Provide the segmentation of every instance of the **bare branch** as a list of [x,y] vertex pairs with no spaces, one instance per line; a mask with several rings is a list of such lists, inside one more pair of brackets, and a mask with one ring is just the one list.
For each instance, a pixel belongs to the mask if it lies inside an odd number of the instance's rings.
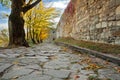
[[[23,12],[25,13],[29,10],[31,9],[38,4],[41,0],[38,0],[33,3],[24,7],[23,8]],[[31,1],[33,0],[30,0],[28,3]]]
[[29,4],[34,0],[29,0],[27,4],[27,5],[31,5]]

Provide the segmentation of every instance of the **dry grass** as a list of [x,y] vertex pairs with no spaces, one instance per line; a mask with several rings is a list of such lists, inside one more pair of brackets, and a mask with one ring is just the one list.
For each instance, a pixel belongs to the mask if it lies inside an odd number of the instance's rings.
[[60,42],[63,42],[69,44],[78,46],[86,48],[93,50],[94,50],[105,53],[110,54],[112,54],[116,55],[120,54],[120,46],[119,45],[115,45],[102,43],[98,43],[85,41],[79,40],[75,40],[71,38],[60,38],[54,41]]

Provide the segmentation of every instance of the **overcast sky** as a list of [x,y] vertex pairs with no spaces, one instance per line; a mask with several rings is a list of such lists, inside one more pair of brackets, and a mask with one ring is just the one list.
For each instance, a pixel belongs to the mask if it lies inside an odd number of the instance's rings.
[[[61,10],[61,15],[62,13],[66,7],[70,0],[43,0],[43,2],[49,5],[51,5],[51,6]],[[0,3],[0,29],[4,27],[7,27],[9,25],[7,23],[8,19],[7,18],[3,18],[1,15],[3,15],[3,13],[8,13],[9,14],[10,13],[10,9],[3,7],[2,6]],[[58,22],[60,18],[61,17],[59,17],[55,19],[55,22]]]

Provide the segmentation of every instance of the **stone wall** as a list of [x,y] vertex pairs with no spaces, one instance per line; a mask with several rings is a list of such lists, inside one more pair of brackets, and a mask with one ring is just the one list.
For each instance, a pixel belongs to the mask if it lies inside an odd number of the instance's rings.
[[57,37],[71,37],[78,40],[83,40],[99,42],[109,43],[116,44],[120,44],[120,0],[71,0],[71,1],[68,6],[65,10],[61,18],[59,24],[58,22],[57,31]]

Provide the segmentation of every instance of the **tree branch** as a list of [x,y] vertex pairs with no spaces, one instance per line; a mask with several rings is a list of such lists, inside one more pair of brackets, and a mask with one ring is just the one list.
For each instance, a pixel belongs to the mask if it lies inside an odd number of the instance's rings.
[[26,4],[29,5],[30,5],[30,3],[34,0],[28,0],[30,1]]
[[[23,8],[23,12],[25,13],[29,10],[31,9],[38,4],[41,0],[38,0],[33,3],[24,7]],[[30,0],[30,1],[31,1],[32,0]]]

